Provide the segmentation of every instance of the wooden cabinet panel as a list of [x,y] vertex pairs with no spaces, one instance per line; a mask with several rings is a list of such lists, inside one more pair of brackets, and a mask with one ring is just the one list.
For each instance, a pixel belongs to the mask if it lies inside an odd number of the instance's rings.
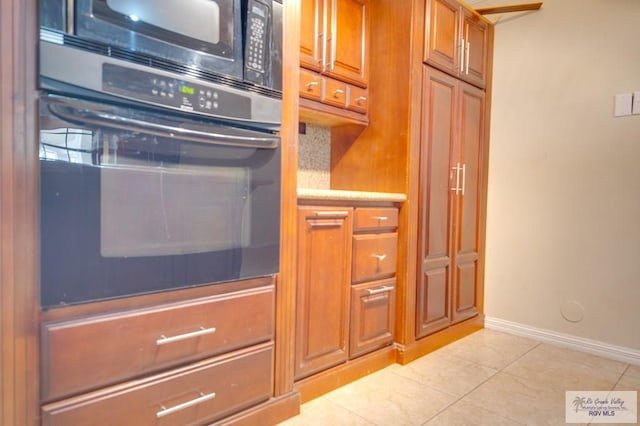
[[459,4],[454,0],[431,0],[427,2],[427,18],[426,20],[427,28],[425,32],[425,61],[446,71],[453,74],[457,74],[460,66],[460,30],[459,26],[461,9]]
[[352,305],[350,331],[350,357],[353,358],[372,351],[392,343],[393,337],[395,310],[395,279],[391,279],[355,285],[351,288],[351,301]]
[[477,314],[475,290],[477,286],[478,278],[479,244],[478,233],[480,216],[479,209],[482,179],[481,156],[484,134],[485,95],[482,90],[466,84],[461,84],[459,91],[459,143],[456,154],[464,168],[461,172],[462,187],[457,197],[456,225],[457,235],[455,241],[455,273],[453,293],[454,306],[453,311],[453,322],[457,322],[471,317]]
[[368,113],[368,91],[362,88],[354,86],[349,86],[349,90],[347,108],[361,113]]
[[102,424],[126,425],[199,425],[216,420],[268,399],[272,392],[273,384],[272,367],[274,346],[270,343],[248,350],[244,350],[194,364],[166,373],[127,383],[59,402],[42,406],[42,425],[47,426],[64,426]]
[[367,231],[392,230],[397,228],[398,224],[398,208],[359,208],[355,210],[354,219],[354,232]]
[[454,154],[456,109],[457,79],[449,75],[425,67],[425,74],[423,82],[424,96],[422,104],[422,121],[429,124],[422,136],[422,142],[420,180],[420,215],[419,232],[420,238],[417,301],[416,335],[421,337],[447,327],[451,321],[450,307],[452,254],[453,194],[452,187],[457,182],[451,165],[456,165]]
[[322,99],[325,103],[338,107],[342,108],[346,107],[347,91],[347,85],[343,82],[331,79],[325,79],[325,86],[324,95]]
[[318,74],[317,74],[301,69],[300,72],[300,85],[299,89],[301,98],[302,97],[318,101],[322,99],[325,90],[324,85],[324,78]]
[[486,84],[486,78],[488,54],[488,29],[489,25],[487,21],[455,0],[427,0],[424,61],[436,68],[483,88]]
[[465,43],[464,69],[462,70],[460,75],[462,79],[483,88],[486,83],[486,79],[488,55],[488,23],[472,13],[465,9],[463,16],[463,27],[462,32]]
[[45,324],[42,329],[42,395],[44,402],[90,389],[128,379],[165,368],[192,361],[271,339],[274,332],[274,286],[269,286],[234,293],[199,299],[190,302],[162,305],[154,308]]
[[305,207],[298,207],[298,249],[296,345],[294,376],[299,379],[347,360],[348,354],[351,262],[352,208]]
[[368,40],[368,33],[365,0],[326,0],[329,4],[327,12],[327,37],[326,41],[327,63],[324,70],[326,74],[349,83],[366,87],[368,80],[368,68],[366,64],[366,56]]
[[419,233],[420,237],[416,319],[416,337],[422,337],[478,314],[477,299],[479,248],[478,240],[480,197],[482,180],[481,159],[484,129],[484,91],[425,65],[424,70],[422,111],[423,131],[421,144],[420,207]]
[[383,278],[394,275],[396,270],[397,248],[397,233],[384,233],[382,234],[372,234],[354,235],[353,240],[353,251],[352,282],[359,282]]
[[323,0],[302,0],[302,6],[300,9],[300,24],[301,28],[300,35],[300,64],[304,67],[319,72],[322,70],[324,33],[324,10],[325,4]]

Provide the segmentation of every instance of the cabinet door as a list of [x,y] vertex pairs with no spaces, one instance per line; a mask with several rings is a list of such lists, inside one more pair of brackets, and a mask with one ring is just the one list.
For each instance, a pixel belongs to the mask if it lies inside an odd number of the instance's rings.
[[452,242],[452,212],[455,192],[451,190],[456,184],[455,180],[456,176],[451,167],[455,162],[453,158],[454,152],[456,113],[455,103],[458,80],[452,77],[425,65],[423,80],[421,155],[420,188],[419,245],[418,280],[416,317],[416,336],[421,337],[447,327],[452,319],[450,301],[451,292]]
[[321,71],[322,63],[322,53],[324,32],[323,28],[324,22],[324,0],[301,0],[300,13],[300,21],[301,25],[300,38],[300,66],[316,71]]
[[477,298],[476,291],[478,282],[479,242],[478,238],[482,164],[481,156],[483,143],[485,106],[483,91],[465,83],[460,83],[459,96],[459,132],[458,145],[456,149],[457,159],[462,166],[461,175],[461,190],[456,197],[455,226],[456,231],[455,242],[453,288],[453,322],[461,321],[477,314]]
[[324,207],[298,207],[298,251],[296,335],[295,378],[299,379],[347,360],[348,352],[349,321],[351,260],[352,208],[333,209]]
[[324,73],[333,77],[366,88],[368,80],[367,51],[369,29],[364,0],[326,0],[328,4],[326,19],[327,36],[325,42],[326,53]]
[[393,339],[395,308],[395,279],[376,281],[352,286],[352,294],[350,352],[351,358],[361,355],[392,343]]
[[457,75],[461,65],[460,34],[460,20],[461,8],[455,0],[428,0],[426,11],[425,49],[424,56],[425,62],[437,67],[451,74]]
[[470,11],[465,10],[464,14],[462,36],[465,51],[464,66],[460,74],[463,79],[473,84],[484,87],[486,83],[487,53],[488,45],[488,24]]

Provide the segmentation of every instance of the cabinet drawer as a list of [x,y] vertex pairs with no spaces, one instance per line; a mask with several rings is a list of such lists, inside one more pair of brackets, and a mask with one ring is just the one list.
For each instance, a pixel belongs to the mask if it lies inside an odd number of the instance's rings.
[[108,388],[63,401],[47,405],[42,408],[42,424],[66,426],[107,424],[120,425],[195,425],[216,420],[268,399],[272,394],[272,379],[273,344],[264,344],[254,349],[246,349],[224,356],[196,363],[170,372]]
[[394,326],[395,310],[395,278],[355,285],[351,286],[351,307],[350,352],[350,359],[392,343]]
[[374,231],[380,229],[395,229],[398,225],[398,209],[394,208],[359,208],[355,210],[354,221],[354,231]]
[[228,351],[269,340],[273,337],[274,321],[274,286],[269,286],[234,293],[123,313],[55,323],[44,324],[42,332],[42,393],[44,402],[125,380],[164,368],[205,358]]
[[349,95],[348,99],[347,108],[361,113],[367,113],[368,109],[368,91],[365,89],[353,86],[349,86]]
[[299,89],[300,93],[300,96],[314,100],[319,101],[321,100],[324,89],[324,79],[320,75],[301,69],[300,72],[300,85]]
[[325,81],[325,89],[324,91],[323,102],[332,105],[343,108],[345,108],[347,103],[346,101],[347,97],[347,85],[339,81],[328,78]]
[[372,280],[391,276],[395,274],[396,269],[397,233],[383,233],[381,234],[373,234],[355,235],[353,238],[353,253],[352,276],[352,282],[358,282]]

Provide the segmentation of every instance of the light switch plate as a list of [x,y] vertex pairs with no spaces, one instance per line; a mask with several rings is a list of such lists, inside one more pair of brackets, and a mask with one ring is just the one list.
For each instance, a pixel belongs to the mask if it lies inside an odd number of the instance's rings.
[[615,97],[615,103],[614,116],[618,117],[631,115],[632,111],[632,103],[633,97],[632,93],[625,93],[623,94],[617,94]]
[[640,91],[636,91],[633,95],[632,112],[632,114],[636,115],[640,115]]

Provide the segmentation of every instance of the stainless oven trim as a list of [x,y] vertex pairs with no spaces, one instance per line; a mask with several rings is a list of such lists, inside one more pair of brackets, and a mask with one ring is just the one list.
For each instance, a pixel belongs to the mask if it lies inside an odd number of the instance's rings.
[[[205,86],[215,90],[222,91],[249,98],[251,102],[251,116],[249,120],[240,119],[230,116],[201,114],[197,112],[190,112],[198,115],[214,117],[235,122],[241,125],[265,127],[271,130],[280,130],[282,100],[268,97],[260,94],[202,80],[183,74],[173,73],[101,55],[64,45],[63,37],[58,33],[41,28],[40,41],[40,76],[46,78],[97,92],[102,92],[102,65],[108,63],[142,71],[151,72],[163,76]],[[124,98],[138,102],[142,101],[134,97],[128,98]],[[164,108],[169,108],[163,105],[158,105]]]
[[[140,132],[161,136],[174,137],[194,142],[252,148],[276,148],[279,144],[280,136],[243,129],[235,129],[235,135],[225,131],[229,126],[212,125],[205,131],[190,127],[188,121],[182,122],[181,127],[172,126],[153,122],[149,120],[145,120],[142,114],[134,114],[131,109],[122,108],[111,105],[108,109],[101,105],[91,102],[59,97],[49,97],[47,100],[50,112],[62,120],[72,123],[98,125],[110,128]],[[202,123],[198,123],[202,127]]]

